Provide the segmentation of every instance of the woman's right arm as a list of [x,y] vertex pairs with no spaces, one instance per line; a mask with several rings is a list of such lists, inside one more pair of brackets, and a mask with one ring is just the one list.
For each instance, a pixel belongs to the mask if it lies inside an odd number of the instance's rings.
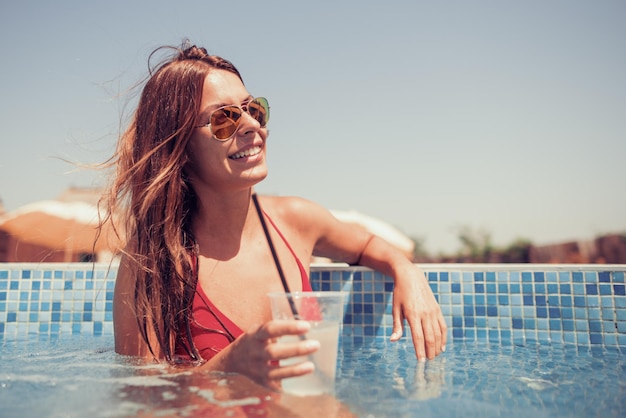
[[[138,356],[153,359],[155,356],[158,360],[163,357],[159,349],[159,343],[151,344],[155,354],[153,355],[141,334],[137,320],[134,296],[136,278],[126,256],[122,256],[118,270],[115,284],[113,306],[113,318],[114,328],[115,350],[118,354],[133,356]],[[149,338],[156,342],[153,332],[149,329]]]
[[[299,341],[292,344],[276,344],[278,338],[285,335],[303,335],[309,330],[309,322],[292,320],[272,320],[255,327],[243,334],[227,347],[199,367],[209,370],[240,373],[247,376],[258,383],[275,390],[280,390],[280,381],[285,378],[298,376],[313,372],[314,365],[308,361],[288,366],[278,366],[279,360],[297,356],[304,356],[314,353],[319,347],[318,342],[311,340]],[[152,330],[148,328],[148,337],[152,342],[153,354],[144,340],[138,326],[134,299],[135,283],[135,276],[127,258],[123,256],[119,267],[115,285],[113,307],[115,350],[119,354],[160,360],[164,358]]]

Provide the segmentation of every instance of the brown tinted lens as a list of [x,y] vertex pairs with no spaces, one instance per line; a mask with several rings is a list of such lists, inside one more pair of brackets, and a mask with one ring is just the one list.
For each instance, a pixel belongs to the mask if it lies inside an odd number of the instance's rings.
[[247,106],[247,110],[252,117],[260,123],[261,127],[265,127],[269,119],[269,108],[268,101],[264,98],[256,98],[249,102]]
[[232,106],[226,106],[216,110],[212,113],[210,123],[212,132],[215,137],[222,140],[230,138],[235,132],[238,126],[242,113],[238,107]]

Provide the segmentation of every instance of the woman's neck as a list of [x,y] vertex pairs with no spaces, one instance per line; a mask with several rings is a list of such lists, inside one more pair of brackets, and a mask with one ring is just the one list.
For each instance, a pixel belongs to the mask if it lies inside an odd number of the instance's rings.
[[239,192],[224,194],[206,194],[198,197],[196,210],[192,217],[192,227],[194,235],[200,244],[204,242],[216,242],[226,245],[230,243],[240,243],[242,236],[257,228],[257,222],[249,222],[257,217],[251,198],[253,189],[247,189]]

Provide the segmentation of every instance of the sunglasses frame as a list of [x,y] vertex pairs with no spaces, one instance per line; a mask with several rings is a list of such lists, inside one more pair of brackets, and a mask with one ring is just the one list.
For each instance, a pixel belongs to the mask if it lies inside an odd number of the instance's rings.
[[[255,97],[240,105],[225,105],[213,110],[209,116],[209,122],[203,125],[198,126],[195,128],[200,128],[209,127],[209,128],[214,139],[221,142],[227,141],[235,136],[239,127],[244,112],[249,114],[255,120],[260,123],[261,127],[265,127],[269,121],[270,108],[268,100],[264,97]],[[234,130],[227,138],[219,138],[215,133],[211,122],[216,112],[231,108],[232,109],[238,109],[240,114],[237,120],[233,122],[234,124]],[[259,103],[262,108],[266,110],[265,119],[264,123],[262,123],[255,118],[249,110],[249,105],[253,102]],[[228,119],[232,119],[227,117],[226,117]]]

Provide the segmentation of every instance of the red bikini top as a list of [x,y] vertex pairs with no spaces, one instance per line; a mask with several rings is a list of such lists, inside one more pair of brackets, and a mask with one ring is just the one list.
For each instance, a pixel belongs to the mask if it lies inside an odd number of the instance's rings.
[[[193,343],[201,356],[206,360],[211,358],[241,335],[243,331],[214,305],[198,283],[196,286],[196,293],[193,302],[192,314],[193,320],[190,325]],[[283,235],[271,219],[265,214],[266,217],[294,257],[300,271],[303,291],[311,291],[308,273]]]

